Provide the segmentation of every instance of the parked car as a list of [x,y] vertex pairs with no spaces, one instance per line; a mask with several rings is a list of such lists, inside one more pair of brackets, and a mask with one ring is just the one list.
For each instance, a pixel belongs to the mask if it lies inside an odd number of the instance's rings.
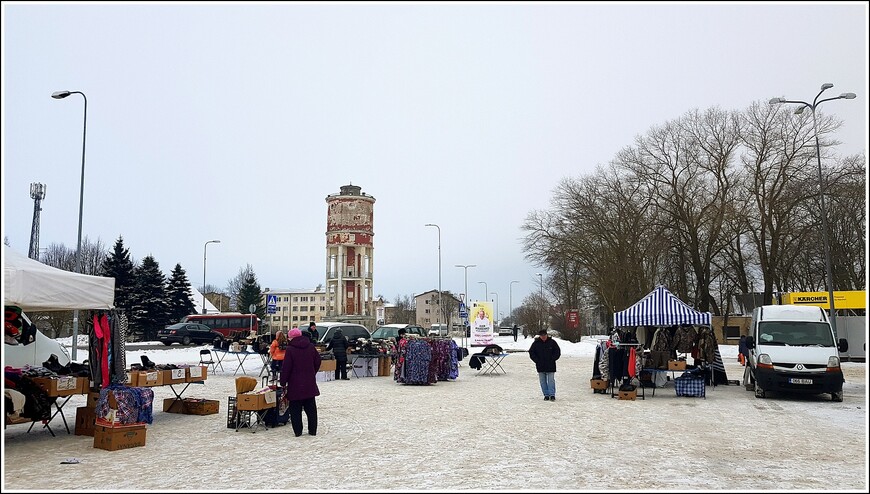
[[428,336],[448,336],[449,334],[448,328],[447,324],[432,324],[428,332]]
[[192,343],[204,344],[205,343],[211,343],[217,338],[223,338],[222,334],[212,330],[209,326],[197,323],[177,323],[165,327],[164,329],[158,331],[157,337],[163,344],[168,346],[174,343],[178,343],[182,345],[188,345]]
[[[323,344],[328,344],[337,329],[341,329],[344,336],[351,342],[357,339],[371,339],[371,334],[366,327],[359,324],[343,322],[321,322],[316,322],[316,327],[318,332],[319,338],[317,342]],[[308,328],[299,328],[303,330]]]
[[408,324],[388,324],[381,326],[372,333],[371,338],[375,340],[384,340],[390,338],[397,339],[399,329],[405,328],[407,334],[413,334],[421,336],[426,336],[427,334],[425,330],[420,326]]
[[498,335],[501,336],[512,336],[513,333],[512,326],[500,326],[498,329]]

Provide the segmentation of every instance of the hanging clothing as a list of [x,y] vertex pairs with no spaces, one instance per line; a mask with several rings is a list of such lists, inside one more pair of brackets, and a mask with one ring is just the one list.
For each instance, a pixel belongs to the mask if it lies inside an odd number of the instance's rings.
[[692,349],[695,344],[696,336],[696,330],[691,326],[680,326],[675,332],[673,341],[672,342],[672,348],[679,353],[691,353]]

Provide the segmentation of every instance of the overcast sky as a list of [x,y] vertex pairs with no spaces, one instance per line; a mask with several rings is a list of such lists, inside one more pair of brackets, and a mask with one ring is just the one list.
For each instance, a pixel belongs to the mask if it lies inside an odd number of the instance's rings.
[[552,191],[561,179],[590,173],[647,130],[696,109],[718,107],[737,111],[775,96],[811,101],[825,81],[835,85],[828,93],[856,92],[856,100],[824,103],[823,110],[843,120],[838,155],[867,152],[868,8],[866,2],[831,4],[392,4],[193,3],[189,4],[40,4],[3,2],[2,93],[3,234],[14,249],[27,255],[33,211],[30,183],[47,185],[41,216],[40,247],[61,243],[76,248],[84,104],[80,94],[58,101],[49,96],[57,90],[83,91],[88,98],[83,235],[111,247],[120,235],[136,261],[151,253],[167,275],[180,262],[194,287],[202,284],[204,242],[220,238],[221,243],[208,245],[207,283],[222,287],[250,262],[262,288],[311,288],[325,281],[326,197],[350,182],[374,197],[374,292],[389,299],[438,288],[438,231],[425,223],[441,226],[441,287],[458,293],[464,291],[464,270],[453,265],[468,264],[468,289],[473,299],[483,299],[485,288],[498,294],[500,312],[509,313],[511,279],[514,308],[531,292],[537,292],[539,267],[524,260],[521,224],[531,210],[548,208]]

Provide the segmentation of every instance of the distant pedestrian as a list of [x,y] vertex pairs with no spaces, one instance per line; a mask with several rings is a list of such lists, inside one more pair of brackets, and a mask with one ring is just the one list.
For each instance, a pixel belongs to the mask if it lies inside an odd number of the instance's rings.
[[315,322],[314,321],[310,321],[309,325],[308,330],[311,335],[311,342],[315,344],[319,342],[320,336]]
[[284,396],[289,402],[290,421],[295,435],[300,437],[303,429],[302,416],[303,409],[307,418],[309,435],[316,435],[317,429],[317,410],[315,398],[320,394],[316,381],[316,374],[320,368],[321,358],[319,353],[308,338],[304,337],[298,328],[294,328],[289,333],[289,342],[285,351],[285,355],[280,375],[280,383],[284,391]]
[[741,335],[739,340],[738,349],[739,353],[738,354],[738,360],[741,365],[745,365],[747,357],[749,352],[746,343],[746,335]]
[[545,401],[555,401],[555,382],[554,377],[556,370],[556,362],[560,357],[561,354],[559,346],[555,340],[549,338],[546,330],[543,329],[538,332],[539,336],[534,340],[529,349],[529,357],[535,362],[537,371],[539,375],[540,386],[544,396]]
[[512,328],[512,333],[514,341],[516,342],[518,338],[518,327],[515,323]]
[[347,355],[347,351],[349,344],[347,337],[343,335],[342,329],[337,329],[331,340],[327,343],[327,350],[332,350],[334,356],[336,361],[335,376],[335,380],[350,380],[347,376],[347,363],[348,359]]

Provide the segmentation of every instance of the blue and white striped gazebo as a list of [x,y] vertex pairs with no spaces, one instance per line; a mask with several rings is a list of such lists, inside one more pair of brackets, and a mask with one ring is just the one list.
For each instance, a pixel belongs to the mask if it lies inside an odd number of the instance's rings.
[[674,295],[664,285],[657,285],[653,291],[636,303],[624,310],[614,314],[614,327],[651,326],[690,325],[711,326],[711,314],[707,312],[700,312],[691,308]]

